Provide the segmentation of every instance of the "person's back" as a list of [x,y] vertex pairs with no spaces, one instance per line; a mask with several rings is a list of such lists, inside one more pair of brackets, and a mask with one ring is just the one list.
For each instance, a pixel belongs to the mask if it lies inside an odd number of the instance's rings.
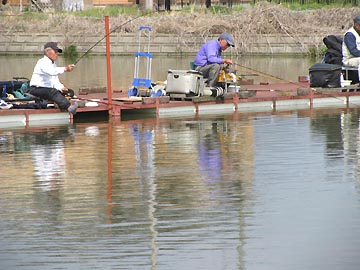
[[199,50],[195,58],[194,63],[195,66],[203,66],[215,63],[222,64],[223,61],[221,57],[222,51],[221,52],[221,47],[218,41],[219,40],[210,40],[203,44]]

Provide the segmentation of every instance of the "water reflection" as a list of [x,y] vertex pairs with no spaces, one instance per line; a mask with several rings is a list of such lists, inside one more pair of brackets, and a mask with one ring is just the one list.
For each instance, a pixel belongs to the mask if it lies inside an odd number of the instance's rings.
[[[360,191],[360,176],[358,166],[360,162],[360,137],[359,132],[360,128],[359,121],[360,116],[359,114],[359,110],[355,109],[347,109],[338,114],[330,111],[324,112],[316,118],[312,120],[311,124],[314,136],[318,136],[318,134],[325,134],[326,138],[326,153],[328,166],[331,173],[333,174],[337,173],[337,177],[341,179],[355,178],[355,185],[357,190]],[[344,163],[344,171],[340,172],[331,172],[333,166],[338,163]]]
[[79,123],[69,126],[0,131],[0,162],[5,169],[1,172],[0,204],[2,208],[0,215],[0,258],[4,269],[237,269],[359,269],[360,241],[356,236],[360,233],[358,155],[359,133],[358,110],[308,111],[245,115],[235,114],[182,119],[154,119],[87,123]]
[[158,233],[156,229],[157,221],[155,214],[157,204],[156,199],[156,186],[154,174],[154,136],[154,131],[152,127],[143,126],[139,124],[132,124],[129,130],[130,134],[133,138],[134,142],[134,150],[136,166],[135,172],[142,190],[142,196],[147,199],[150,236],[149,244],[151,249],[151,269],[156,269],[158,249],[156,242]]
[[56,128],[52,129],[48,129],[45,133],[42,129],[39,133],[25,134],[30,137],[30,150],[32,158],[36,182],[35,187],[45,191],[56,190],[62,186],[66,170],[64,140],[70,137],[71,135],[67,128],[60,129]]

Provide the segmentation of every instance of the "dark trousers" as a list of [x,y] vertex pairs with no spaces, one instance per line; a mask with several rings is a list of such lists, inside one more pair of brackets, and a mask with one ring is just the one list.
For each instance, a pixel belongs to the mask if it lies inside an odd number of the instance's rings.
[[52,101],[57,104],[60,109],[65,110],[70,106],[70,103],[68,99],[64,97],[60,91],[54,88],[40,87],[31,86],[29,90],[29,93],[34,96],[50,101]]
[[223,66],[223,65],[215,63],[204,66],[197,66],[195,70],[201,72],[204,77],[204,78],[208,78],[207,82],[207,86],[211,87],[215,87],[217,85],[218,79],[219,74]]

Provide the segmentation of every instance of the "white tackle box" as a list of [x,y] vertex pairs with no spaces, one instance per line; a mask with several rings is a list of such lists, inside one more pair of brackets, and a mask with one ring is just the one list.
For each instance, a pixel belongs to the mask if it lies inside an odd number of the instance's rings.
[[197,71],[193,70],[168,70],[167,80],[166,93],[173,93],[191,95],[203,96],[204,79],[201,73]]

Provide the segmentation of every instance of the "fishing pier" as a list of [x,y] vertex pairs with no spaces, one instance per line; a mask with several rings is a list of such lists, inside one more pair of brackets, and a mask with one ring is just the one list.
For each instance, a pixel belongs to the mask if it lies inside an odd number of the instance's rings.
[[[301,110],[307,110],[327,108],[347,108],[360,106],[360,90],[357,84],[336,88],[311,88],[308,76],[299,76],[297,82],[286,81],[268,74],[261,73],[248,67],[244,67],[253,72],[272,79],[278,79],[278,83],[264,83],[255,84],[250,80],[244,79],[239,81],[239,88],[234,91],[227,90],[219,96],[201,95],[190,96],[178,94],[169,94],[157,96],[145,95],[128,96],[128,91],[113,90],[111,83],[110,42],[109,18],[105,16],[105,36],[95,44],[78,59],[75,64],[94,47],[104,39],[106,44],[107,80],[107,85],[101,92],[91,88],[79,90],[79,94],[70,101],[77,102],[79,106],[76,116],[53,108],[43,109],[0,109],[0,127],[23,127],[71,123],[81,118],[92,119],[95,114],[110,118],[122,119],[125,114],[133,114],[150,115],[154,117],[171,117],[194,116],[208,114],[253,113]],[[151,58],[149,51],[145,56]],[[144,53],[138,53],[141,57]]]
[[110,102],[105,93],[80,93],[76,100],[80,105],[75,116],[66,112],[62,112],[58,109],[18,109],[0,110],[0,127],[23,127],[72,123],[78,118],[90,119],[96,114],[100,114],[105,117],[121,119],[124,114],[146,114],[156,118],[169,117],[195,116],[213,114],[250,113],[265,113],[281,111],[308,110],[330,108],[352,108],[360,106],[360,89],[356,86],[348,86],[340,88],[310,88],[308,82],[299,82],[295,84],[291,83],[263,84],[241,86],[239,93],[228,93],[221,97],[216,97],[172,98],[168,96],[156,97],[129,97],[124,93],[114,93]]

